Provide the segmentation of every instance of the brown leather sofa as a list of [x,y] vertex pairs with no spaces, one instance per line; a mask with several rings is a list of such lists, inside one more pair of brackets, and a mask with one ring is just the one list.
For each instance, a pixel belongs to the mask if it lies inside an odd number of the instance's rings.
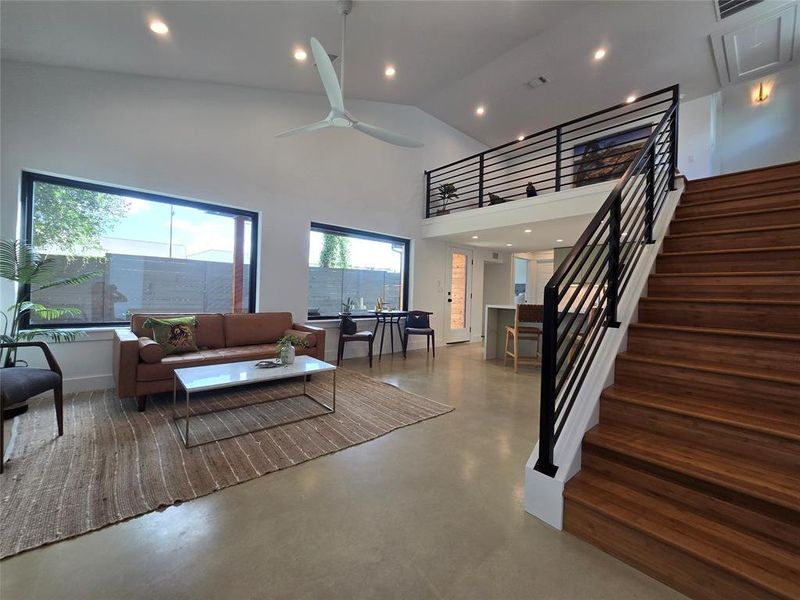
[[139,411],[144,411],[148,394],[173,391],[173,371],[178,368],[271,358],[278,356],[277,341],[286,334],[292,334],[305,339],[309,347],[296,349],[298,354],[307,354],[324,361],[325,329],[293,323],[291,313],[285,312],[263,313],[219,314],[197,314],[196,340],[199,351],[165,356],[154,363],[144,348],[150,343],[151,331],[142,326],[149,317],[168,317],[177,315],[159,314],[132,314],[130,329],[118,329],[114,332],[113,355],[113,367],[117,393],[120,398],[136,396]]

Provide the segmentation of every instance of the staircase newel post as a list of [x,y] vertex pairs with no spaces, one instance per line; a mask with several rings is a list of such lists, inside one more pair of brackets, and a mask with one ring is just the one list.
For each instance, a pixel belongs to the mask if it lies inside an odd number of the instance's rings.
[[534,469],[551,477],[555,475],[558,467],[554,465],[556,390],[557,341],[558,306],[558,291],[556,285],[548,283],[544,291],[544,313],[543,318],[540,402],[539,437],[539,455]]
[[607,298],[606,326],[616,328],[620,326],[617,316],[619,289],[621,222],[621,213],[622,191],[620,190],[615,196],[611,206],[609,218],[609,232],[607,242],[608,281]]
[[645,218],[644,243],[649,244],[654,244],[653,232],[655,207],[655,145],[648,151],[647,182],[647,188],[645,202]]
[[561,172],[562,134],[562,130],[560,126],[556,130],[556,143],[555,178],[555,191],[558,192],[561,188]]
[[672,192],[676,189],[675,182],[675,174],[678,167],[677,163],[678,153],[678,123],[679,101],[680,97],[679,92],[679,85],[674,85],[673,92],[672,103],[674,107],[674,111],[671,117],[670,128],[670,151],[671,149],[670,162],[669,188]]
[[483,207],[484,187],[484,156],[485,156],[482,152],[479,156],[479,170],[478,193],[478,203],[479,207]]

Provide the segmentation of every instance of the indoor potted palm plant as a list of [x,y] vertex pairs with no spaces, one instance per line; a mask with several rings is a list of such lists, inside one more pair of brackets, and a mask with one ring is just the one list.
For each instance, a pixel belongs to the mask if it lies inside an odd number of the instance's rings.
[[[32,316],[45,320],[53,320],[67,316],[80,315],[81,309],[74,307],[49,307],[31,300],[35,293],[46,289],[64,286],[77,286],[88,282],[100,275],[100,272],[91,272],[71,277],[59,278],[56,272],[57,266],[53,258],[37,253],[28,245],[18,240],[0,240],[0,277],[16,284],[17,288],[16,301],[0,313],[3,325],[0,340],[5,343],[10,343],[38,338],[56,342],[66,342],[73,341],[82,335],[81,330],[52,328],[20,328],[26,318]],[[0,364],[4,366],[13,366],[16,361],[15,349],[8,349],[4,356],[0,354]]]

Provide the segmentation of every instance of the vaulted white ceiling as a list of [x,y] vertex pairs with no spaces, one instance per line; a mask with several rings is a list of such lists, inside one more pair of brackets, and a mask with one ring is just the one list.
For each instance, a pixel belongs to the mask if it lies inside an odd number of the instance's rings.
[[[678,82],[688,98],[703,96],[720,88],[707,35],[716,29],[750,17],[747,10],[719,24],[715,19],[712,0],[635,0],[627,1],[488,1],[356,2],[349,21],[344,90],[347,97],[416,105],[490,146],[618,102],[630,94],[643,93]],[[5,59],[322,94],[321,86],[311,59],[300,65],[291,56],[296,45],[308,48],[308,38],[316,35],[331,53],[340,54],[341,20],[334,2],[130,1],[73,1],[41,2],[4,0],[0,5],[2,55]],[[145,25],[155,15],[170,25],[169,35],[159,39]],[[525,83],[540,74],[551,82],[534,91]],[[391,82],[383,77],[385,64],[395,64],[398,76]],[[609,50],[603,62],[592,61],[592,52],[602,45]],[[480,102],[486,105],[486,116],[477,119],[473,111]],[[762,11],[785,0],[764,1]]]

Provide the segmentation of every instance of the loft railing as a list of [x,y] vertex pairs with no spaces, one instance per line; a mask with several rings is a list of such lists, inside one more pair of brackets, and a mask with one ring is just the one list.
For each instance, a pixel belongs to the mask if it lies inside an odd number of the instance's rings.
[[554,464],[554,450],[608,327],[619,327],[617,309],[645,246],[654,243],[653,228],[668,192],[675,189],[679,89],[677,85],[648,96],[669,93],[669,101],[609,196],[545,287],[541,379],[539,455],[535,469],[553,477],[559,467]]
[[[525,198],[529,182],[538,195],[619,178],[625,171],[637,149],[649,139],[654,125],[660,122],[666,111],[674,104],[677,85],[638,98],[633,102],[616,105],[544,130],[426,172],[426,217],[433,217],[451,212],[479,208],[493,204]],[[443,198],[439,188],[448,183],[456,188],[457,197],[449,199]]]

